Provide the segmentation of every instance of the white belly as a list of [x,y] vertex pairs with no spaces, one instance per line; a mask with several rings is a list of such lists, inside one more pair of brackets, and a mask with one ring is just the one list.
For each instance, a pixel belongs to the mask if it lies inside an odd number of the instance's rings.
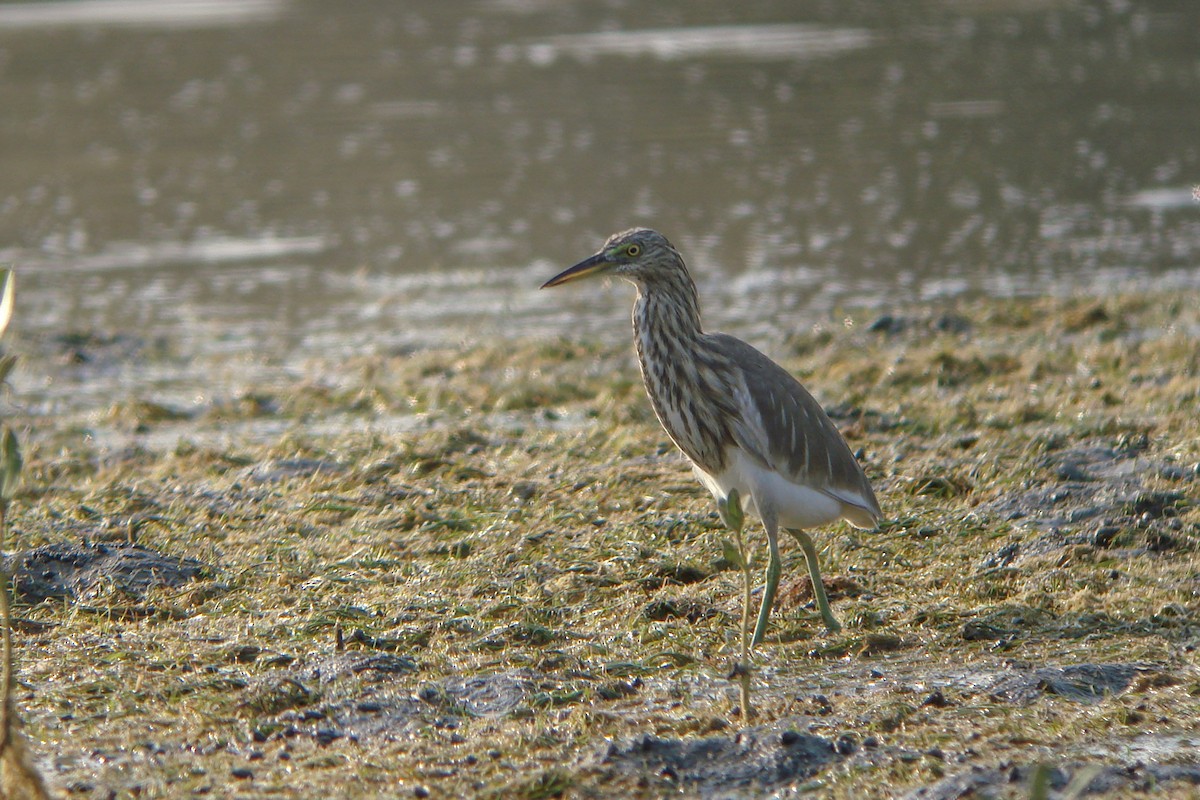
[[748,458],[739,449],[730,449],[727,469],[719,475],[710,475],[695,467],[695,472],[701,481],[718,500],[727,496],[732,489],[737,488],[746,512],[758,513],[758,498],[775,507],[780,528],[806,529],[831,523],[843,517],[843,503],[826,493],[790,482],[777,473],[764,468]]

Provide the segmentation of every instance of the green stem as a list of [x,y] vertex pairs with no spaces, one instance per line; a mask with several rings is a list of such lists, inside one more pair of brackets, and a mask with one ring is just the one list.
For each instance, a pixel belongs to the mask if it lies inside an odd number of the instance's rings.
[[740,528],[735,535],[739,552],[742,558],[742,567],[744,596],[743,611],[741,622],[741,647],[740,658],[744,663],[747,659],[749,650],[750,618],[750,609],[752,605],[752,582],[748,556]]
[[12,722],[14,676],[14,663],[12,643],[12,623],[9,593],[11,585],[11,577],[7,564],[3,558],[6,543],[7,525],[7,502],[0,501],[0,613],[2,628],[2,674],[0,674],[0,753],[9,747]]
[[750,647],[750,616],[752,604],[752,581],[749,554],[745,545],[741,525],[736,530],[736,541],[742,560],[743,586],[744,591],[741,627],[741,644],[739,678],[742,713],[743,720],[749,720],[753,713],[751,702]]

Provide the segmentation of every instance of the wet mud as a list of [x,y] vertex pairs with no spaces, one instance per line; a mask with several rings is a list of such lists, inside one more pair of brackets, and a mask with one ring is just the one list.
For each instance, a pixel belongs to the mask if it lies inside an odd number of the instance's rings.
[[256,726],[259,739],[309,736],[324,744],[345,737],[355,741],[404,739],[417,726],[425,725],[452,731],[468,718],[502,718],[528,711],[543,688],[558,685],[551,677],[529,670],[514,670],[468,677],[458,676],[435,681],[421,680],[419,663],[411,658],[384,653],[348,652],[273,671],[249,689],[251,696],[246,705],[269,712],[288,705],[275,715],[265,715]]
[[[1075,796],[1095,796],[1113,793],[1148,793],[1154,790],[1171,793],[1163,796],[1189,796],[1188,791],[1200,785],[1200,766],[1181,764],[1146,764],[1139,761],[1127,764],[1097,767],[1083,760],[1060,766],[1046,768],[1045,780],[1050,789],[1059,792],[1071,787]],[[989,768],[975,767],[945,779],[931,786],[918,789],[904,796],[905,800],[963,800],[967,798],[1014,797],[1029,797],[1028,788],[1040,766],[1024,764]]]
[[[731,798],[819,788],[822,774],[840,765],[853,769],[877,769],[931,758],[945,763],[945,778],[904,795],[912,800],[954,800],[971,797],[1025,797],[1038,769],[1049,770],[1038,778],[1059,792],[1081,774],[1083,796],[1177,786],[1181,792],[1200,783],[1195,744],[1186,737],[1140,744],[1135,738],[1095,744],[1085,753],[1077,743],[1041,746],[1026,762],[976,763],[976,753],[967,742],[920,752],[887,744],[864,729],[872,722],[843,712],[847,695],[878,696],[881,708],[896,691],[917,692],[920,709],[935,717],[969,704],[1069,703],[1103,707],[1140,685],[1197,678],[1160,663],[1089,663],[1046,667],[1010,660],[953,671],[925,669],[914,663],[881,668],[864,664],[825,677],[836,689],[814,695],[812,683],[792,677],[766,676],[756,691],[759,699],[790,698],[798,713],[764,725],[741,726],[738,722],[713,717],[709,730],[689,737],[643,733],[613,739],[580,752],[572,768],[593,775],[602,786],[636,786],[638,794]],[[583,700],[566,694],[561,676],[533,669],[515,669],[486,674],[427,681],[417,660],[388,653],[357,651],[339,653],[298,665],[285,662],[247,689],[247,705],[264,712],[252,729],[256,742],[285,741],[303,736],[325,746],[342,739],[365,745],[381,741],[402,741],[430,727],[447,734],[455,741],[468,742],[471,721],[521,718],[553,701],[570,708]],[[653,697],[689,693],[715,703],[731,689],[717,679],[650,679],[629,683],[623,699],[626,703],[653,705]],[[1047,732],[1029,731],[1030,736],[1043,740]]]
[[1082,664],[1063,667],[1046,667],[1013,670],[1013,674],[1000,676],[988,690],[989,696],[1020,704],[1029,704],[1046,695],[1052,695],[1084,703],[1094,703],[1125,690],[1140,670],[1153,671],[1153,667],[1124,664]]
[[65,598],[83,602],[102,593],[115,591],[138,600],[144,599],[152,589],[159,587],[175,587],[209,574],[210,570],[203,562],[187,557],[168,556],[143,546],[124,544],[83,543],[79,544],[64,542],[44,546],[15,554],[8,563],[13,577],[15,596],[24,602],[35,603],[54,598]]
[[1055,439],[1047,444],[1053,450],[1042,459],[1043,474],[1032,477],[1025,488],[1005,495],[986,508],[998,518],[1040,535],[1023,544],[1010,546],[986,559],[982,567],[1006,566],[1072,544],[1087,544],[1105,548],[1123,547],[1155,551],[1171,549],[1181,526],[1177,516],[1196,501],[1197,470],[1144,454],[1150,439],[1145,436],[1131,436],[1119,448],[1099,442],[1080,442],[1067,447]]
[[842,745],[823,737],[798,732],[786,726],[772,725],[746,729],[730,735],[714,735],[695,738],[669,738],[647,735],[626,742],[610,744],[598,762],[599,769],[610,774],[610,779],[621,773],[632,774],[644,786],[689,793],[712,798],[738,798],[803,782],[834,762],[843,759],[852,748],[843,741]]

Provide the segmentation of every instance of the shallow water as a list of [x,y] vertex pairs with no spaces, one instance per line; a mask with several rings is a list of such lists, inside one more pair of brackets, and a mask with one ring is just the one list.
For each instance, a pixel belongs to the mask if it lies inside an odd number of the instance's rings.
[[[624,286],[535,291],[540,281],[593,251],[607,233],[638,223],[658,227],[683,250],[699,280],[710,322],[760,341],[806,326],[835,307],[909,304],[969,293],[1018,294],[1200,284],[1200,102],[1200,6],[1188,0],[1152,4],[1015,0],[922,3],[668,2],[654,5],[498,0],[461,4],[360,1],[346,8],[296,0],[76,0],[0,5],[0,255],[21,273],[16,332],[36,344],[62,332],[129,333],[163,345],[179,362],[151,376],[131,365],[103,392],[141,394],[255,380],[281,364],[280,381],[305,360],[509,335],[627,336],[629,292]],[[43,384],[18,376],[27,391]]]

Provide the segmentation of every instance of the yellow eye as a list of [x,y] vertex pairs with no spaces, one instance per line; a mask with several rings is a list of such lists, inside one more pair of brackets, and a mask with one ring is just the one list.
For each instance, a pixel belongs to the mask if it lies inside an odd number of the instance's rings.
[[626,252],[628,256],[632,257],[636,257],[640,255],[642,250],[641,246],[637,244],[631,244],[626,247]]

